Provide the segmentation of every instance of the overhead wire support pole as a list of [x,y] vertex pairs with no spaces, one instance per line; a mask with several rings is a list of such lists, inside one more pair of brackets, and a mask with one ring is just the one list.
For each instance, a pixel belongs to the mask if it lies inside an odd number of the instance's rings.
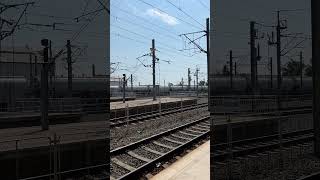
[[[206,21],[206,46],[207,62],[207,76],[208,96],[209,98],[210,88],[209,78],[210,66],[210,18],[207,18]],[[210,111],[210,106],[208,106],[208,110]],[[208,98],[208,102],[210,102],[209,100]]]
[[44,39],[42,40],[41,41],[41,45],[44,46],[43,53],[43,67],[41,73],[41,97],[40,101],[41,115],[41,124],[42,130],[47,130],[49,129],[48,114],[48,104],[49,106],[48,97],[48,51],[49,41],[48,39]]
[[299,55],[300,61],[300,86],[301,90],[303,86],[303,65],[304,67],[303,62],[303,54],[301,50]]
[[70,40],[67,40],[67,61],[68,67],[67,65],[68,73],[68,91],[69,97],[72,97],[72,77],[73,79],[72,70],[72,60],[71,53],[72,55],[71,49],[71,45]]
[[155,80],[156,82],[155,75],[155,67],[156,57],[155,50],[156,52],[155,45],[155,41],[156,40],[152,39],[152,46],[151,50],[152,56],[152,69],[153,73],[152,71],[153,79],[153,101],[157,100],[156,99],[156,95]]
[[190,91],[191,83],[190,69],[189,67],[188,69],[188,91]]
[[[207,73],[208,91],[208,95],[210,92],[209,78],[210,60],[210,20],[208,17],[206,20],[206,29],[201,31],[194,32],[181,34],[178,36],[182,37],[182,36],[189,40],[188,44],[192,44],[197,47],[200,51],[201,52],[206,54],[207,56]],[[205,36],[206,36],[206,49],[202,48],[200,45],[195,42],[196,41],[200,39]],[[196,38],[192,39],[187,35],[201,34],[199,33],[204,33],[204,35],[202,35]],[[197,79],[197,83],[198,81],[198,69],[197,67],[196,73]],[[198,82],[197,84],[197,98],[198,96]],[[186,50],[185,48],[184,50]]]
[[277,37],[276,46],[277,44],[277,87],[280,93],[281,87],[281,78],[282,80],[281,75],[281,35],[280,18],[280,11],[277,11],[277,25],[276,29]]
[[230,61],[229,59],[230,71],[230,88],[232,91],[233,87],[233,59],[232,50],[230,50],[229,55]]
[[270,57],[270,87],[273,88],[273,59],[274,58]]
[[126,74],[123,74],[123,103],[125,103],[126,99]]
[[199,69],[197,66],[196,71],[196,91],[197,99],[199,97],[198,84],[199,84],[198,81]]
[[130,77],[131,85],[131,92],[133,95],[133,77],[132,73]]
[[313,84],[313,113],[314,135],[314,153],[319,159],[320,155],[320,99],[317,97],[320,97],[320,49],[320,22],[319,24],[320,16],[320,1],[318,0],[311,0],[312,32],[312,62]]
[[252,90],[253,94],[255,94],[256,88],[256,53],[255,42],[256,36],[255,23],[256,22],[252,21],[250,23],[250,43],[251,61],[251,82]]

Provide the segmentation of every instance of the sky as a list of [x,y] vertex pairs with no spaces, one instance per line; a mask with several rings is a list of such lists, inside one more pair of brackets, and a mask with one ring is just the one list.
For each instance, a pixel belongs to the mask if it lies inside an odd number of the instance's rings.
[[[152,84],[152,70],[149,66],[152,61],[150,56],[143,57],[138,60],[140,56],[150,53],[151,40],[155,38],[156,55],[159,61],[156,65],[156,82],[161,85],[170,83],[177,84],[183,79],[187,85],[187,72],[190,67],[193,82],[196,68],[200,69],[199,80],[206,79],[207,70],[206,59],[206,54],[199,52],[198,48],[179,35],[186,33],[200,32],[189,36],[190,40],[204,35],[205,23],[210,13],[210,0],[110,0],[110,7],[111,13],[109,26],[106,20],[106,11],[99,11],[95,17],[91,13],[78,21],[74,18],[102,8],[96,0],[57,0],[53,1],[47,0],[35,0],[35,5],[28,7],[27,12],[22,18],[20,22],[21,27],[17,29],[13,35],[2,41],[2,47],[12,48],[13,46],[17,49],[28,46],[34,50],[41,50],[40,41],[44,37],[52,40],[55,54],[66,45],[66,39],[71,39],[74,52],[77,48],[84,49],[75,59],[74,68],[74,73],[78,75],[91,75],[91,64],[96,64],[97,74],[105,74],[107,67],[107,42],[110,37],[110,60],[112,64],[112,77],[121,77],[125,73],[128,77],[133,74],[134,84]],[[215,39],[211,43],[214,48],[213,54],[216,71],[221,71],[222,67],[228,60],[228,50],[233,50],[234,56],[238,57],[239,71],[245,73],[249,71],[249,21],[253,20],[266,25],[275,25],[275,11],[279,9],[300,9],[300,11],[282,12],[281,19],[287,19],[288,29],[284,30],[283,34],[303,33],[298,36],[310,36],[310,7],[309,0],[240,0],[212,0],[214,15],[213,35]],[[260,43],[262,59],[259,66],[259,73],[264,74],[268,73],[266,66],[268,57],[272,56],[275,60],[275,47],[270,47],[268,52],[266,36],[275,30],[267,27],[257,26],[260,35],[265,34],[264,39],[257,40],[257,44]],[[295,60],[299,51],[303,51],[305,63],[309,63],[311,55],[311,40],[305,40],[299,49],[295,49],[286,54]],[[0,15],[8,19],[17,20],[24,7],[11,9]],[[65,53],[57,61],[58,65],[57,74],[66,74],[66,68]],[[29,2],[32,0],[5,0],[1,3],[11,4],[16,3]],[[203,37],[196,41],[206,51],[205,38]],[[56,28],[31,25],[32,23],[49,25],[56,24]],[[291,38],[283,38],[283,45],[291,42]],[[299,38],[288,44],[288,48],[301,40]],[[284,65],[290,58],[284,57],[282,64]],[[110,27],[110,35],[105,31]],[[88,19],[92,19],[89,23]]]
[[[3,49],[10,50],[15,49],[16,51],[21,50],[25,50],[26,46],[35,51],[41,50],[43,48],[40,43],[41,39],[46,38],[52,41],[53,51],[53,55],[57,54],[62,49],[64,49],[68,39],[71,40],[73,55],[73,73],[77,76],[91,76],[92,72],[92,64],[95,64],[96,70],[96,74],[106,74],[107,64],[107,40],[110,36],[106,31],[108,27],[107,18],[107,12],[103,10],[93,13],[89,13],[103,8],[96,0],[37,0],[3,0],[0,2],[8,5],[20,3],[35,2],[35,4],[29,6],[19,22],[19,26],[12,35],[8,37],[1,42]],[[16,8],[11,8],[1,14],[1,17],[13,21],[17,21],[24,10],[25,6],[20,6]],[[66,54],[64,54],[57,59],[57,76],[63,75],[67,74]],[[5,26],[4,30],[10,30],[12,27]],[[85,14],[77,21],[75,18]],[[55,28],[53,28],[52,24],[55,24]],[[42,25],[48,25],[47,27]]]
[[[111,11],[110,24],[111,32],[110,36],[111,48],[111,58],[112,66],[115,70],[110,76],[117,77],[125,73],[128,77],[133,74],[134,85],[150,85],[152,84],[152,68],[143,66],[152,64],[152,59],[149,55],[138,60],[136,59],[145,54],[150,53],[152,39],[155,39],[156,55],[160,62],[156,64],[156,83],[161,85],[170,83],[177,84],[183,78],[184,84],[187,84],[188,67],[191,71],[192,84],[195,78],[194,74],[197,67],[200,69],[199,80],[206,79],[206,67],[207,62],[205,53],[199,53],[199,49],[194,49],[195,46],[188,44],[186,40],[179,36],[181,34],[194,32],[205,31],[206,20],[209,16],[209,0],[167,0],[111,0],[110,7]],[[196,42],[206,51],[205,37]],[[205,34],[201,32],[194,35],[195,38]],[[189,35],[192,40],[193,35]]]
[[[222,67],[229,57],[228,56],[229,51],[232,50],[240,72],[243,73],[250,73],[250,55],[249,46],[250,21],[255,21],[260,24],[255,25],[260,39],[256,40],[256,44],[260,44],[260,53],[262,57],[261,61],[258,62],[258,72],[261,75],[269,75],[268,61],[269,57],[273,57],[273,62],[274,76],[276,73],[276,46],[270,46],[268,54],[268,33],[270,36],[272,31],[275,32],[275,27],[266,27],[276,25],[276,11],[280,10],[280,17],[281,21],[287,20],[287,29],[282,30],[282,34],[285,35],[295,36],[295,33],[299,33],[296,38],[281,37],[283,54],[288,53],[282,57],[281,63],[283,67],[291,58],[297,61],[299,52],[302,51],[305,64],[310,64],[311,54],[311,39],[304,39],[300,37],[311,37],[311,19],[310,0],[253,0],[212,0],[212,6],[214,17],[214,33],[215,35],[212,44],[214,50],[213,55],[215,66],[217,71],[221,71]],[[297,44],[301,42],[304,41],[297,48],[291,49]]]
[[[152,69],[143,65],[151,65],[151,57],[147,56],[138,61],[136,58],[150,52],[151,43],[151,39],[155,39],[157,52],[155,53],[161,62],[156,64],[157,71],[156,78],[157,84],[163,85],[165,80],[166,84],[170,82],[177,85],[183,78],[185,85],[187,82],[187,69],[190,68],[193,74],[198,66],[200,69],[200,80],[206,79],[206,54],[202,53],[194,52],[194,50],[184,51],[179,50],[196,48],[178,35],[185,33],[201,31],[205,29],[205,21],[210,13],[210,4],[209,0],[111,0],[111,22],[110,26],[111,30],[110,38],[111,44],[111,58],[112,66],[114,71],[110,76],[117,77],[122,77],[122,73],[128,75],[133,74],[134,84],[152,84]],[[310,19],[310,5],[309,0],[284,0],[280,1],[276,0],[212,0],[214,15],[213,19],[214,23],[212,31],[214,38],[212,44],[214,50],[212,54],[214,61],[214,66],[215,72],[221,72],[223,67],[229,59],[228,54],[231,49],[238,66],[238,73],[250,73],[249,28],[249,22],[254,21],[258,22],[266,26],[256,25],[260,39],[255,43],[260,44],[260,48],[262,59],[258,63],[258,71],[261,76],[269,74],[268,59],[273,56],[274,74],[276,71],[276,52],[274,46],[267,47],[268,36],[275,28],[265,27],[275,25],[276,21],[276,10],[296,10],[288,12],[281,12],[281,20],[287,20],[288,28],[281,33],[293,36],[298,33],[297,37],[310,37],[311,32]],[[311,56],[311,43],[310,39],[306,39],[296,49],[289,50],[302,40],[301,38],[282,38],[283,52],[290,50],[282,59],[282,67],[291,59],[298,60],[298,55],[301,50],[303,52],[305,64],[309,64]],[[199,41],[201,48],[206,49],[205,39],[203,38]],[[200,33],[193,36],[188,36],[192,39],[203,35]],[[192,76],[192,85],[195,77]],[[169,59],[170,64],[166,63]]]

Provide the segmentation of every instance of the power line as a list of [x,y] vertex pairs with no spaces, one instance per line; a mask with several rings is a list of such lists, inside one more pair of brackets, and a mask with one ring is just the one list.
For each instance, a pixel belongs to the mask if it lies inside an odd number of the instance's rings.
[[202,6],[210,11],[210,8],[203,2],[201,1],[203,0],[197,0]]
[[206,27],[194,18],[179,7],[173,3],[169,0],[166,0],[166,1],[180,11],[190,18],[201,26],[204,27]]
[[[157,10],[168,15],[170,14],[165,11],[158,8],[151,4],[146,2],[143,0],[136,0],[139,1]],[[189,24],[189,25],[194,27],[198,29],[202,29],[202,27],[199,27],[182,19],[171,15],[169,15],[187,24]]]
[[140,16],[135,15],[135,14],[120,8],[114,5],[111,6],[115,7],[121,11],[125,13],[131,15],[129,16],[133,16],[142,20],[145,22],[147,22],[152,25],[164,30],[164,31],[168,31],[166,32],[170,33],[174,35],[178,35],[175,33],[177,32],[171,31],[163,27],[158,25],[158,24],[152,22],[147,19]]
[[165,37],[170,37],[172,39],[179,40],[179,39],[175,37],[170,35],[168,36],[164,35],[161,33],[150,28],[143,26],[140,24],[135,23],[131,21],[127,20],[123,18],[118,17],[113,15],[110,15],[116,19],[114,20],[118,20],[118,19],[120,20],[136,26],[150,31],[158,34]]
[[[145,45],[149,43],[150,42],[144,41],[143,41],[136,39],[123,35],[119,33],[113,32],[109,33],[111,34],[115,34],[113,35],[126,39],[139,43]],[[193,56],[190,56],[183,54],[177,52],[170,49],[168,49],[164,47],[158,46],[158,49],[162,49],[168,51],[177,55],[178,55],[190,58],[191,57]],[[166,54],[170,56],[172,56],[172,54],[169,54],[166,52],[161,51],[161,53]]]
[[[122,27],[112,24],[110,25],[116,27],[120,29],[136,35],[144,38],[149,39],[151,40],[152,38],[146,36],[132,31]],[[168,48],[177,50],[178,51],[180,50],[174,47],[171,47],[165,44],[166,43],[158,42],[160,44]]]

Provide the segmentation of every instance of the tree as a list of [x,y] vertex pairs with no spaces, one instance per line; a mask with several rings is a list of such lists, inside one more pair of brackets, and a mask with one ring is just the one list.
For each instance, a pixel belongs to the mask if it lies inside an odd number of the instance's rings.
[[[287,63],[286,67],[284,67],[282,68],[283,72],[283,75],[286,76],[296,76],[300,75],[301,71],[301,67],[300,62],[294,61],[295,60],[291,60]],[[302,69],[303,69],[305,65],[303,63],[302,65]]]

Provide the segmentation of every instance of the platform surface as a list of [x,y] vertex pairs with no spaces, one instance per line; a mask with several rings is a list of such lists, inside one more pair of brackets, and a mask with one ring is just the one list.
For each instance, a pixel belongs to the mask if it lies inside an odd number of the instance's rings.
[[209,141],[204,144],[200,146],[196,149],[192,151],[165,169],[153,177],[152,176],[151,180],[209,180],[210,178],[210,141]]
[[0,152],[7,151],[16,150],[16,141],[18,141],[18,149],[35,148],[49,145],[49,137],[53,137],[55,133],[60,139],[60,144],[64,144],[80,142],[91,140],[104,139],[108,138],[107,135],[107,121],[93,121],[89,122],[85,122],[64,124],[50,125],[49,130],[42,131],[40,126],[1,129],[0,134]]
[[128,105],[130,107],[142,106],[155,104],[159,104],[160,100],[161,102],[162,103],[177,102],[189,100],[193,100],[193,98],[177,98],[169,97],[165,97],[163,98],[157,98],[157,100],[156,101],[152,101],[154,100],[149,98],[147,99],[141,99],[129,101],[126,101],[124,104],[121,100],[121,102],[111,102],[110,108],[113,109],[120,109],[124,108]]

